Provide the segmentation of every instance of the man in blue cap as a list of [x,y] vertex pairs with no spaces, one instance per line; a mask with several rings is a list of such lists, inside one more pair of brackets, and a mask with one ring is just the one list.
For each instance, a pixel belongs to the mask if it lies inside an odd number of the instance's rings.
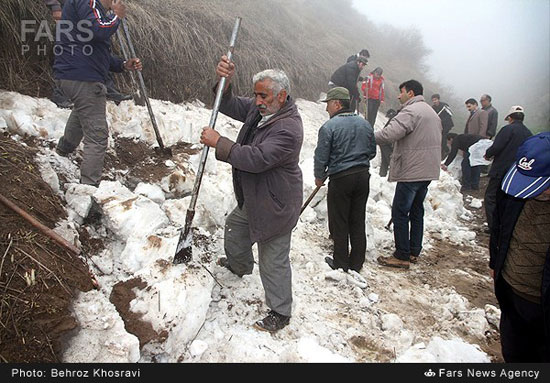
[[507,172],[498,191],[494,223],[491,228],[490,251],[490,267],[494,273],[495,293],[501,309],[500,333],[503,358],[507,362],[550,362],[550,161],[550,131],[528,138],[518,149],[515,162]]

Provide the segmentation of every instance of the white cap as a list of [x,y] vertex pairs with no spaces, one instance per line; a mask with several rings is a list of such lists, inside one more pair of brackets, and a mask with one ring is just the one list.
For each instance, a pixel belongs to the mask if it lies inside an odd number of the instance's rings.
[[524,109],[522,106],[516,105],[517,106],[512,106],[505,117],[505,121],[511,114],[516,113],[523,113],[524,115]]

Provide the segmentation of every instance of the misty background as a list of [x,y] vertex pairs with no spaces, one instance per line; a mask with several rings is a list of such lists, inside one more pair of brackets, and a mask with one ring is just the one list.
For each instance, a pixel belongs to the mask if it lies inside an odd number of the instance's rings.
[[[252,94],[251,78],[254,74],[266,68],[280,68],[288,74],[292,85],[292,96],[318,101],[321,92],[326,92],[331,74],[362,48],[370,49],[371,57],[362,77],[378,66],[383,67],[386,84],[386,101],[379,110],[384,113],[390,108],[398,108],[398,84],[413,77],[423,83],[428,102],[432,93],[440,93],[443,101],[450,104],[454,112],[455,131],[462,132],[468,115],[463,102],[471,97],[478,100],[483,93],[490,94],[499,113],[499,127],[505,125],[504,116],[512,105],[523,105],[526,111],[526,124],[533,132],[549,130],[550,108],[549,20],[550,0],[298,0],[126,0],[128,7],[127,21],[137,53],[144,63],[143,75],[151,97],[177,103],[198,99],[211,106],[213,98],[214,69],[221,55],[226,53],[235,18],[241,16],[242,22],[234,55],[237,71],[232,83],[239,94]],[[38,97],[50,97],[52,85],[53,42],[27,34],[27,41],[21,39],[21,20],[36,20],[37,24],[45,22],[56,28],[44,1],[28,0],[3,0],[0,14],[0,88]],[[131,93],[136,91],[129,75],[114,75],[120,91]],[[113,52],[122,56],[117,39],[113,37]]]
[[[447,101],[444,96],[456,96],[462,103],[457,107],[457,99],[452,102],[456,117],[454,131],[463,132],[464,125],[457,125],[457,117],[461,122],[468,117],[464,102],[467,98],[474,98],[479,102],[480,96],[485,93],[490,95],[499,113],[499,128],[505,124],[504,116],[512,105],[522,105],[526,112],[525,125],[535,131],[549,130],[550,106],[550,0],[411,0],[352,0],[353,6],[379,27],[387,24],[400,28],[416,30],[422,37],[425,46],[430,52],[423,59],[428,68],[427,77],[450,88],[442,92],[442,101]],[[375,59],[376,52],[371,52],[371,56]],[[425,93],[426,99],[432,95]]]

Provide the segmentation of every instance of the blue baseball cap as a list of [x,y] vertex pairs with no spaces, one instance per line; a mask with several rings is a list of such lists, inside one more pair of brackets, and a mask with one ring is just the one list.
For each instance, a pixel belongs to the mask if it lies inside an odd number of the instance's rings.
[[531,137],[525,140],[522,145],[518,148],[516,156],[516,161],[508,171],[503,180],[501,187],[504,192],[514,197],[524,199],[536,197],[550,187],[550,132],[544,132]]

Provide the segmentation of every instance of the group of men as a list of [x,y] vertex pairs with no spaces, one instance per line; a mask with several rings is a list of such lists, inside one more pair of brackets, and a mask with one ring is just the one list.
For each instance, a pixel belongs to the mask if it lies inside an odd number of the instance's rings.
[[[217,79],[227,78],[219,111],[244,123],[235,140],[220,135],[216,130],[206,127],[201,131],[200,142],[215,149],[215,158],[231,165],[237,206],[226,218],[224,238],[225,258],[219,258],[218,264],[239,276],[252,273],[254,266],[252,246],[257,243],[260,275],[269,312],[253,325],[260,330],[275,332],[289,324],[292,313],[292,278],[290,255],[292,231],[299,219],[303,197],[303,183],[299,160],[304,135],[301,116],[291,94],[290,80],[282,70],[268,69],[253,76],[253,97],[241,97],[233,94],[231,80],[235,73],[235,63],[223,55],[216,67]],[[400,110],[382,129],[375,132],[371,123],[355,113],[358,98],[357,75],[367,63],[368,51],[352,56],[339,74],[344,78],[353,78],[353,88],[331,86],[324,101],[330,119],[320,128],[314,158],[315,183],[319,187],[328,182],[327,198],[329,229],[334,244],[332,257],[324,259],[331,268],[359,272],[364,264],[366,247],[365,220],[366,204],[369,194],[370,162],[376,155],[376,145],[393,145],[388,181],[397,182],[392,205],[395,250],[391,256],[377,258],[381,265],[406,269],[418,261],[422,249],[424,209],[423,204],[431,181],[438,180],[442,155],[442,137],[449,125],[444,126],[442,114],[424,100],[422,84],[415,80],[404,81],[399,87]],[[506,346],[514,356],[527,340],[540,347],[543,337],[523,336],[528,332],[548,325],[549,286],[548,237],[537,223],[548,226],[548,199],[550,183],[550,136],[540,135],[530,138],[517,150],[510,149],[527,135],[522,124],[523,108],[508,115],[510,124],[502,128],[487,156],[515,161],[514,166],[492,167],[497,193],[491,239],[491,261],[503,313],[503,328],[507,328]],[[68,49],[69,37],[62,35],[58,43],[64,53],[56,58],[54,69],[57,84],[75,104],[57,148],[62,155],[70,154],[84,138],[83,161],[81,167],[81,183],[95,185],[99,183],[108,133],[105,115],[106,83],[109,71],[142,70],[141,61],[136,58],[125,61],[112,57],[110,50],[110,39],[127,13],[123,0],[67,0],[60,18],[76,23],[84,19],[92,21],[94,54],[86,57],[79,48]],[[524,246],[529,246],[529,262],[521,263]],[[521,277],[527,269],[529,281],[541,277],[537,282],[526,285]],[[473,116],[466,133],[476,133]],[[530,327],[518,336],[515,327]],[[528,306],[528,316],[522,309]],[[516,161],[516,150],[521,157]]]

